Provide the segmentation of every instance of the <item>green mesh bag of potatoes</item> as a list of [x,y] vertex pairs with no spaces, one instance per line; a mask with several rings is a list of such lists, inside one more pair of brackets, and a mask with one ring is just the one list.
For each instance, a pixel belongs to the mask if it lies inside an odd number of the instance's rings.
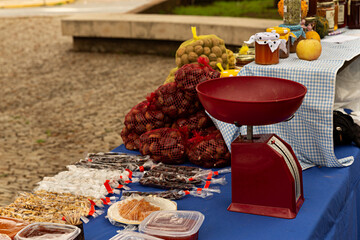
[[193,63],[197,62],[198,57],[203,57],[209,60],[209,64],[214,70],[218,70],[217,63],[220,63],[224,69],[228,69],[228,55],[224,40],[221,39],[215,35],[203,35],[197,36],[196,31],[196,27],[191,27],[193,35],[193,39],[188,40],[182,43],[176,52],[176,64],[178,68],[179,68],[186,64]]

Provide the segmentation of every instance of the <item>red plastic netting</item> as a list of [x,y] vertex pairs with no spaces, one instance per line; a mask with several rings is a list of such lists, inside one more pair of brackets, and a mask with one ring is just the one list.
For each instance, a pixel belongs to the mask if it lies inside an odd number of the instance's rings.
[[197,165],[207,168],[212,168],[214,167],[218,168],[223,167],[230,165],[230,161],[231,157],[227,147],[219,130],[214,130],[216,131],[211,132],[205,136],[198,133],[196,133],[194,137],[188,140],[188,144],[189,148],[187,154],[189,161]]
[[198,99],[195,95],[189,93],[177,87],[177,83],[173,82],[160,86],[155,92],[154,103],[156,107],[160,110],[166,115],[173,119],[176,119],[180,117],[185,117],[190,115],[194,113],[200,109],[201,105]]
[[196,95],[196,85],[202,82],[210,79],[219,78],[221,73],[215,70],[214,70],[208,65],[208,61],[204,58],[203,57],[199,57],[198,59],[198,63],[188,64],[187,64],[183,66],[175,72],[175,81],[178,85],[178,87],[192,94]]
[[187,118],[181,118],[177,120],[172,124],[172,128],[176,128],[177,129],[181,128],[185,130],[187,138],[191,138],[193,136],[192,134],[194,131],[199,132],[200,130],[204,130],[211,126],[214,126],[212,121],[209,117],[205,112],[206,111],[202,110],[194,114]]
[[150,155],[155,161],[170,164],[178,164],[183,163],[186,159],[186,153],[185,155],[186,147],[186,139],[181,131],[177,129],[167,128],[161,128],[144,133],[140,137],[140,153],[143,155]]
[[169,117],[165,116],[162,112],[156,109],[155,105],[151,103],[154,97],[152,94],[148,99],[138,104],[130,110],[130,111],[125,117],[125,122],[124,120],[125,127],[120,134],[122,138],[126,148],[130,150],[139,149],[139,143],[137,139],[142,134],[146,132],[151,130],[170,126],[170,121]]

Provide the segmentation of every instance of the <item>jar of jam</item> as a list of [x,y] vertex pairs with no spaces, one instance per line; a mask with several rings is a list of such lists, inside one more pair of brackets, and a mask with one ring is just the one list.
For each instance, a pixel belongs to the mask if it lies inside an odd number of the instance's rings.
[[285,50],[280,49],[280,58],[286,58],[289,56],[290,50],[290,35],[294,37],[296,36],[292,33],[291,32],[289,28],[281,27],[273,27],[271,28],[266,29],[266,32],[270,32],[277,33],[280,35],[280,39],[282,39],[286,42],[286,46]]
[[289,28],[292,34],[290,36],[290,53],[295,53],[296,51],[297,43],[306,38],[306,37],[305,33],[301,25],[288,25],[282,24],[278,26],[281,27]]
[[346,0],[337,0],[338,4],[338,28],[342,28],[346,26],[347,18],[346,10],[347,8]]
[[250,44],[254,42],[255,42],[255,62],[256,64],[267,65],[275,64],[279,63],[279,50],[280,48],[284,50],[285,50],[286,46],[285,41],[286,40],[280,39],[280,35],[278,33],[266,32],[262,32],[254,35],[248,40],[250,41],[245,41],[245,43]]
[[317,15],[323,17],[327,19],[329,24],[329,32],[330,32],[334,31],[335,27],[337,30],[337,19],[335,19],[335,6],[333,1],[329,1],[325,2],[318,2],[317,5]]
[[360,0],[348,0],[347,9],[347,25],[349,29],[359,29],[360,27]]

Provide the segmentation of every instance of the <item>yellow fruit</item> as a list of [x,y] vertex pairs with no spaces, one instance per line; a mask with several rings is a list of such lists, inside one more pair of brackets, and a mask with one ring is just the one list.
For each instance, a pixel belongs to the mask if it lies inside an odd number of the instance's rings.
[[306,60],[310,61],[318,59],[321,54],[322,49],[320,41],[313,39],[304,39],[299,42],[296,48],[296,53],[299,59]]
[[320,39],[320,36],[316,31],[312,30],[313,31],[308,31],[306,34],[306,39],[315,39],[319,41],[320,41],[321,37]]

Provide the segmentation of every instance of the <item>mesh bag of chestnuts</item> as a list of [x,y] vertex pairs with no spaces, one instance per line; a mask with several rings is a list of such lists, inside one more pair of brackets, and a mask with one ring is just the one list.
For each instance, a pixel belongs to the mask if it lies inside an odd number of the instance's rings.
[[181,89],[177,88],[177,83],[173,82],[167,84],[161,85],[155,92],[154,103],[156,107],[160,110],[167,116],[173,119],[177,119],[181,117],[186,117],[198,111],[202,107],[198,98],[198,97],[185,91]]
[[219,168],[224,167],[230,165],[230,160],[231,158],[230,153],[227,147],[219,130],[216,129],[204,136],[198,133],[195,133],[194,137],[188,140],[189,150],[188,148],[187,154],[189,161],[194,164],[201,166],[205,168]]
[[219,78],[221,74],[217,71],[212,69],[208,64],[208,60],[202,57],[198,57],[198,63],[187,64],[178,69],[175,73],[175,82],[177,83],[177,87],[197,97],[196,88],[197,84],[205,81],[210,79]]
[[157,162],[160,162],[168,164],[180,164],[186,161],[186,139],[182,132],[178,129],[166,128],[160,128],[145,133],[140,136],[140,153],[143,155],[150,155],[151,158]]
[[126,148],[132,150],[139,149],[140,145],[140,141],[139,139],[140,135],[148,131],[155,129],[171,126],[169,117],[165,115],[159,110],[156,107],[153,103],[154,99],[154,95],[152,93],[147,99],[138,104],[130,110],[128,114],[125,116],[124,127],[121,133],[121,136]]
[[187,118],[180,118],[175,121],[172,125],[172,128],[179,129],[183,129],[184,132],[187,138],[188,139],[193,137],[193,131],[198,132],[202,130],[204,130],[211,126],[214,126],[213,122],[205,112],[204,109],[203,109],[192,115]]

